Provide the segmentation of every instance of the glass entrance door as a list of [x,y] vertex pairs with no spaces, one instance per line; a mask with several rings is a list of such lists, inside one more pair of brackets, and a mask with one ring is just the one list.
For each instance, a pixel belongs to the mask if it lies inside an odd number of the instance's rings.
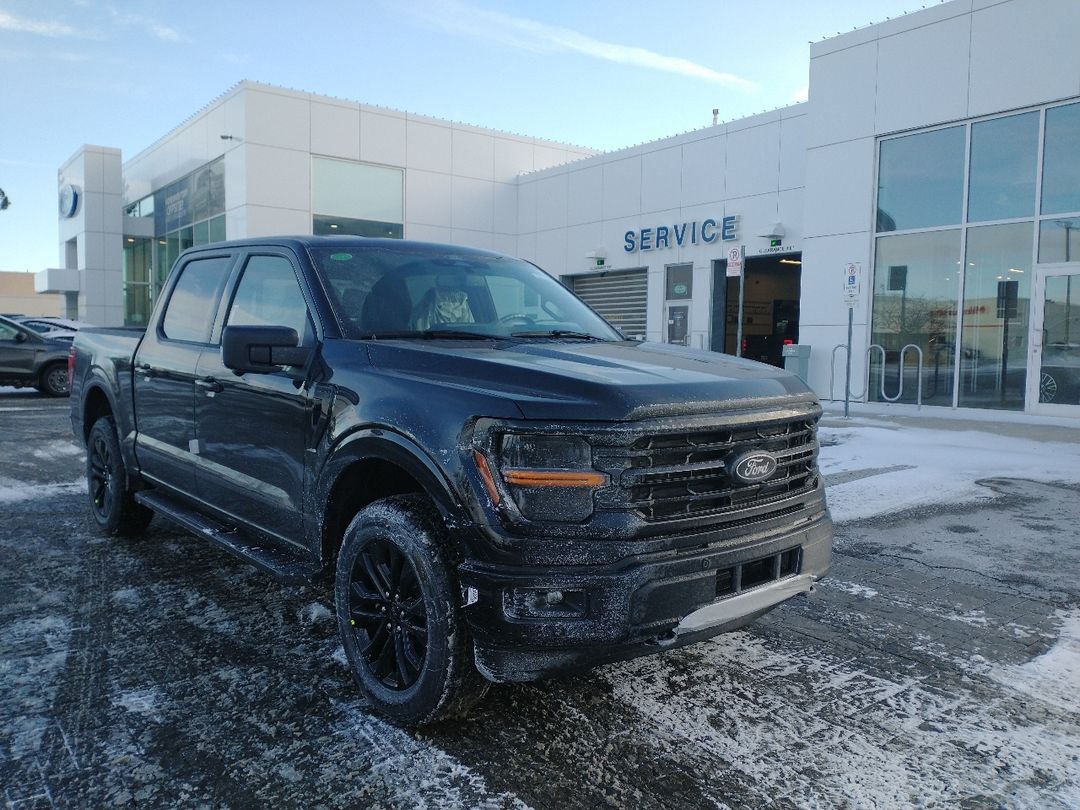
[[1040,413],[1080,417],[1080,264],[1036,267],[1033,294],[1033,331],[1030,346],[1029,369],[1027,397],[1029,410]]

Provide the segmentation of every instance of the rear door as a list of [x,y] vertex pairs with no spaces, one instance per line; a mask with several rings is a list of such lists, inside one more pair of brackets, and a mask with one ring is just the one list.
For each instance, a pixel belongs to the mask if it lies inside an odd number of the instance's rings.
[[208,345],[234,258],[234,252],[194,254],[173,274],[175,278],[165,292],[167,298],[161,315],[147,332],[137,351],[133,364],[135,413],[137,432],[135,450],[141,473],[158,484],[187,496],[195,494],[195,374],[199,357]]
[[[198,449],[197,489],[201,500],[223,513],[283,540],[303,544],[303,500],[307,443],[311,429],[313,401],[304,368],[280,367],[272,373],[239,375],[223,365],[218,345],[201,354],[197,371],[195,409]],[[260,250],[245,257],[222,325],[286,326],[296,330],[302,346],[315,346],[317,336],[296,260],[288,250]]]

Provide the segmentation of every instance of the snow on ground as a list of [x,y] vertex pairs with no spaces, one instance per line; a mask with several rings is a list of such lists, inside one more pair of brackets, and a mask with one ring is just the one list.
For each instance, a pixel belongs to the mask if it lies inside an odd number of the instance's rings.
[[[826,480],[828,502],[834,519],[840,523],[929,505],[967,503],[990,499],[994,493],[975,482],[983,479],[1003,477],[1026,479],[1041,482],[1080,483],[1080,442],[1044,442],[995,434],[990,423],[986,431],[945,429],[905,426],[901,429],[887,422],[862,418],[840,427],[822,426],[818,432],[822,443],[820,464]],[[860,471],[879,472],[833,484],[828,479]]]
[[1048,652],[1023,665],[996,669],[990,673],[992,678],[1002,684],[1076,715],[1080,724],[1080,706],[1076,700],[1077,689],[1080,684],[1080,608],[1067,611],[1058,611],[1057,616],[1062,623],[1057,642]]
[[0,503],[12,503],[34,499],[44,498],[60,494],[68,494],[82,492],[86,492],[86,479],[79,479],[71,482],[50,484],[25,483],[6,478],[0,476]]

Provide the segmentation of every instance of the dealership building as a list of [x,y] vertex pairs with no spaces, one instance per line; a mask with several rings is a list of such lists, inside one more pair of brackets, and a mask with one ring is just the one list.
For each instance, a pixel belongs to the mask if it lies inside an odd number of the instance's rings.
[[220,240],[278,234],[354,234],[436,241],[488,248],[527,258],[563,281],[629,336],[736,354],[780,365],[788,354],[809,350],[806,379],[824,398],[842,398],[849,325],[855,398],[1080,417],[1080,47],[1080,4],[1074,0],[954,0],[811,45],[809,102],[606,153],[255,83],[239,84],[126,162],[117,149],[84,145],[59,171],[59,267],[36,274],[38,291],[65,293],[69,314],[99,324],[143,324],[172,262],[186,247]]

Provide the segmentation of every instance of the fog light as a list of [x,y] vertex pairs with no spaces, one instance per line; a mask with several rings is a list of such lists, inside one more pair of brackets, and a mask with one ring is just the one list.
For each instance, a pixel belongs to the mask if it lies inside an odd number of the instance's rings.
[[504,611],[507,616],[513,618],[577,618],[584,617],[586,613],[586,592],[581,590],[516,588],[508,588],[503,591]]

